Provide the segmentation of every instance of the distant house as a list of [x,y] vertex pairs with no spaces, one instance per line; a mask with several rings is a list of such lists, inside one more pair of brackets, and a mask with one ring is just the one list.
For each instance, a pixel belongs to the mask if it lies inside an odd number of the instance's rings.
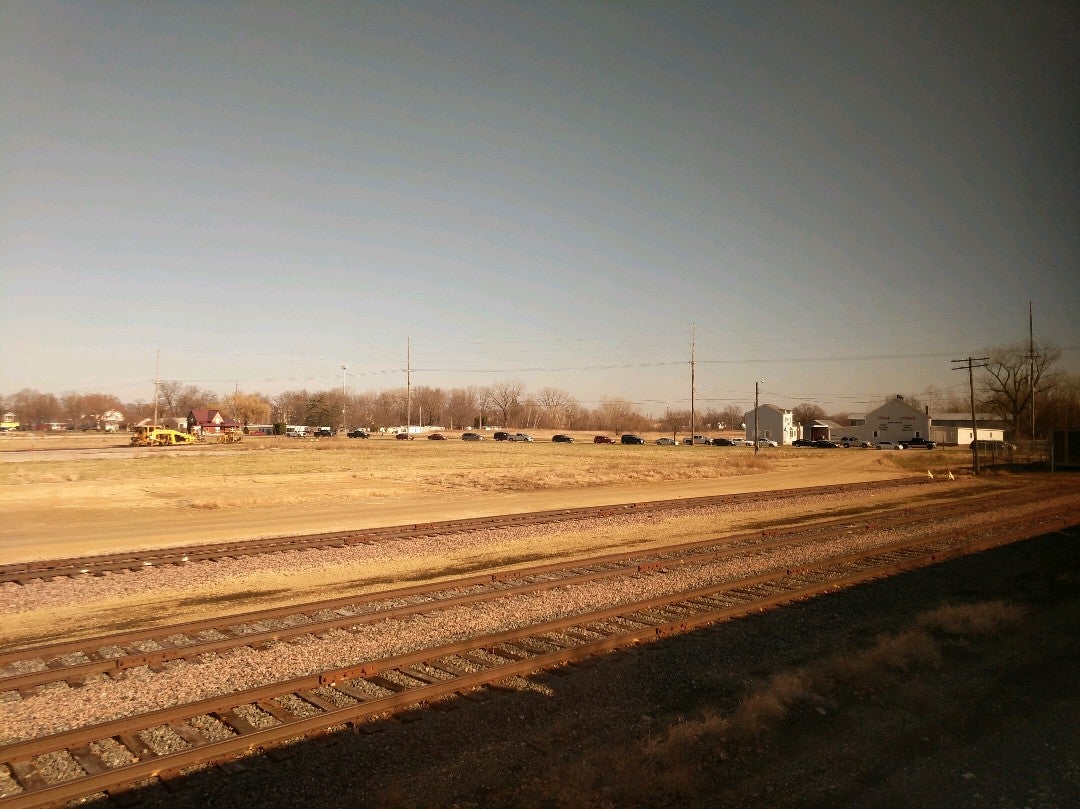
[[[943,413],[933,414],[933,427],[930,437],[938,443],[964,445],[970,444],[976,434],[972,427],[972,418],[970,413]],[[977,412],[975,415],[979,440],[1003,440],[1005,431],[1003,421],[993,414]]]
[[20,426],[20,422],[16,417],[15,413],[10,411],[2,414],[0,418],[0,431],[11,431],[18,430]]
[[811,440],[832,440],[845,434],[846,428],[833,421],[823,419],[814,421],[809,424],[809,432],[803,431],[802,437]]
[[850,435],[871,443],[882,441],[905,441],[915,438],[932,438],[930,431],[932,420],[929,414],[905,401],[902,395],[898,395],[876,409],[864,415],[853,415],[849,418],[850,426],[847,431]]
[[241,429],[241,424],[236,420],[224,417],[218,410],[206,409],[198,409],[190,411],[187,421],[189,431],[196,434],[219,433]]
[[756,412],[752,410],[744,413],[745,435],[746,439],[753,441],[755,437],[769,439],[781,445],[792,443],[798,436],[796,427],[794,423],[792,411],[783,409],[771,404],[759,405]]
[[102,413],[98,421],[99,425],[99,429],[102,429],[107,432],[117,432],[125,420],[124,416],[119,410],[111,409]]

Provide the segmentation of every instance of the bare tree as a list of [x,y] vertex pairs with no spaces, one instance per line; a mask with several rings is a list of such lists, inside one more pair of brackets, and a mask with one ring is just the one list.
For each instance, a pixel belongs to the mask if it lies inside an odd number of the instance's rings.
[[814,403],[804,402],[792,409],[792,417],[795,424],[806,426],[812,424],[812,422],[823,419],[826,415],[824,409]]
[[512,420],[516,418],[521,406],[521,399],[526,387],[524,383],[519,380],[511,380],[494,383],[489,389],[491,404],[498,410],[502,417],[502,426],[512,426]]
[[1048,434],[1050,429],[1056,427],[1070,427],[1080,424],[1080,374],[1072,374],[1062,373],[1054,387],[1036,398],[1036,414],[1038,431],[1042,434]]
[[307,424],[304,420],[307,403],[311,396],[307,390],[290,390],[282,393],[272,399],[272,420],[289,424]]
[[600,422],[604,427],[618,433],[634,429],[640,429],[645,420],[635,404],[625,399],[612,397],[605,397],[601,401],[598,411]]
[[1001,418],[1008,426],[1011,436],[1015,438],[1024,433],[1024,427],[1030,423],[1030,410],[1033,389],[1037,394],[1046,394],[1058,384],[1061,376],[1052,372],[1053,365],[1060,359],[1061,349],[1048,342],[1034,344],[1034,351],[1030,353],[1027,342],[993,348],[988,353],[989,358],[981,382],[986,394],[981,406]]
[[375,417],[377,394],[370,392],[350,395],[347,405],[347,420],[350,425],[371,428],[375,426]]
[[447,416],[451,423],[460,427],[472,426],[476,424],[479,411],[479,386],[469,386],[464,388],[453,388],[449,393],[446,405]]
[[60,403],[54,394],[44,394],[32,389],[23,389],[12,396],[10,402],[11,408],[23,425],[32,427],[46,424],[59,420],[62,413]]
[[537,394],[536,401],[542,411],[545,425],[555,429],[562,429],[568,426],[570,416],[578,402],[571,394],[558,388],[550,387],[545,387]]
[[445,392],[440,388],[433,388],[425,386],[414,387],[412,392],[413,404],[413,412],[418,421],[423,418],[423,423],[430,425],[441,425],[444,418],[447,399]]

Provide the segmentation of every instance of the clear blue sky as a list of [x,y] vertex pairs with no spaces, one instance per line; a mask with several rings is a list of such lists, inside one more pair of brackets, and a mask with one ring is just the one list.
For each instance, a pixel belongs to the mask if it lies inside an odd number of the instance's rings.
[[149,400],[158,349],[162,376],[224,392],[333,388],[345,381],[354,392],[402,386],[409,339],[416,385],[460,386],[520,378],[531,390],[556,385],[590,405],[605,395],[641,402],[645,412],[688,406],[691,327],[696,331],[698,403],[750,405],[755,380],[764,380],[762,401],[858,411],[888,395],[967,385],[949,360],[1028,338],[1028,301],[1034,305],[1036,337],[1062,346],[1065,371],[1080,365],[1080,13],[1074,3],[943,3],[605,2],[106,3],[6,0],[0,11],[0,391],[109,392]]

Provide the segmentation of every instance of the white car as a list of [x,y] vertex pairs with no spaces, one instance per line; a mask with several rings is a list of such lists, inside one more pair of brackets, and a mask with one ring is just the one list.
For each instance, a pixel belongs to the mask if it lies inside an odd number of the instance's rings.
[[735,446],[753,447],[753,443],[752,440],[735,438],[736,439],[732,439],[732,444]]
[[511,442],[532,442],[533,438],[529,435],[524,433],[515,433],[508,436],[507,440]]
[[760,447],[777,447],[778,443],[773,440],[765,438],[757,438],[757,445]]
[[888,441],[879,441],[874,445],[877,450],[903,450],[904,446],[899,443]]

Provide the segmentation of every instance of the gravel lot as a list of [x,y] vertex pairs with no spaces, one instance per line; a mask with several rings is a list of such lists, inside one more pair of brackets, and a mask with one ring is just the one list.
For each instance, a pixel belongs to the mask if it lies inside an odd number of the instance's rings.
[[[1080,664],[1074,650],[1080,619],[1078,533],[1043,537],[610,656],[600,661],[540,675],[429,710],[371,725],[370,732],[349,732],[291,747],[287,758],[259,756],[232,770],[209,770],[143,795],[147,809],[198,807],[569,807],[667,806],[704,807],[1069,807],[1080,805],[1080,693]],[[938,665],[898,668],[875,681],[838,687],[815,704],[798,706],[751,743],[714,745],[681,757],[675,774],[654,755],[656,744],[701,715],[731,716],[746,697],[778,674],[802,670],[826,658],[872,648],[882,633],[901,633],[922,614],[945,605],[1002,599],[1024,606],[1028,618],[1021,631],[942,639]]]

